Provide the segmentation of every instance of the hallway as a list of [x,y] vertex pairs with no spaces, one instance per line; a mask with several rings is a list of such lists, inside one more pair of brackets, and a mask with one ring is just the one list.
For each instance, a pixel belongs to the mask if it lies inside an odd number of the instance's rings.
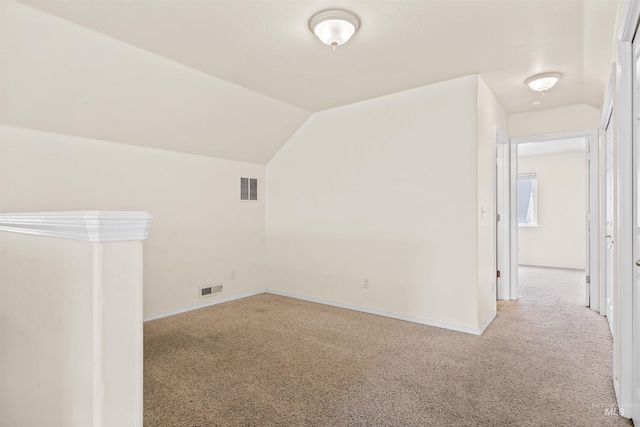
[[520,265],[518,269],[518,281],[520,290],[521,300],[526,300],[531,303],[547,306],[559,305],[568,307],[584,307],[585,303],[585,274],[584,270],[576,269],[554,268]]
[[[612,382],[612,340],[606,318],[585,307],[584,270],[527,266],[520,265],[518,273],[521,297],[519,301],[498,301],[498,314],[502,321],[507,316],[518,324],[513,326],[523,335],[522,344],[528,346],[532,355],[539,360],[548,360],[549,371],[543,370],[550,375],[543,381],[549,381],[549,388],[544,393],[555,393],[557,398],[565,404],[572,400],[575,405],[588,407],[586,411],[598,413],[601,417],[588,425],[607,425],[612,422],[619,425],[632,425],[631,421],[612,415],[618,413]],[[582,399],[570,385],[579,383],[585,394]]]

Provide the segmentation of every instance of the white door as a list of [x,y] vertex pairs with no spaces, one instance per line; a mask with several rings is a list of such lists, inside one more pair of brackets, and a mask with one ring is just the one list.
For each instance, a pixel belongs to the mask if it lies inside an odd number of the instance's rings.
[[497,156],[496,169],[496,210],[497,214],[496,223],[496,249],[497,263],[496,267],[499,272],[497,279],[497,299],[502,300],[506,300],[511,299],[511,272],[510,229],[510,141],[502,131],[496,128],[496,152]]
[[640,78],[640,40],[637,40],[638,32],[637,32],[633,44],[634,59],[633,64],[633,115],[634,119],[633,132],[633,254],[634,261],[633,270],[633,285],[632,292],[633,304],[632,311],[633,319],[632,332],[633,336],[632,351],[632,390],[632,417],[634,424],[640,426],[640,174],[638,170],[640,166]]
[[605,129],[605,201],[605,243],[606,247],[605,252],[605,312],[613,335],[614,327],[614,284],[615,256],[613,240],[615,213],[615,192],[613,126],[611,115]]
[[591,206],[590,178],[591,174],[591,165],[590,161],[591,157],[591,144],[589,138],[585,138],[585,149],[586,153],[585,158],[585,183],[586,187],[585,192],[585,243],[585,247],[586,251],[585,256],[585,275],[587,279],[585,281],[585,306],[590,307],[592,306],[590,297],[591,269],[591,216],[590,212]]
[[504,203],[501,196],[503,192],[504,183],[501,178],[504,162],[501,155],[501,147],[496,143],[496,228],[496,265],[497,275],[495,283],[496,299],[499,300],[505,298],[501,298],[502,290],[504,288],[504,284],[501,272],[504,268],[503,265],[504,253],[506,249],[503,245],[502,241],[504,237],[504,232],[501,221],[504,214],[503,209]]

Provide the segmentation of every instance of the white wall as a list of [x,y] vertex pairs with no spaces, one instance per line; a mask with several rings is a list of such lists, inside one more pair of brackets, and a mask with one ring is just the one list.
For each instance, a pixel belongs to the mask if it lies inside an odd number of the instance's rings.
[[[314,114],[267,165],[267,243],[268,287],[278,291],[407,316],[427,321],[474,329],[479,327],[478,289],[479,201],[492,210],[493,195],[484,193],[478,198],[478,163],[482,160],[483,182],[489,179],[495,160],[488,147],[487,129],[478,125],[478,76],[469,76]],[[480,156],[477,140],[481,132],[483,140]],[[365,277],[371,289],[362,288]],[[483,241],[482,247],[490,247],[490,243]]]
[[103,425],[107,427],[142,427],[143,412],[142,325],[142,243],[138,241],[96,243],[28,235],[2,231],[0,235],[0,386],[0,425],[16,427],[44,426],[57,427],[79,427]]
[[78,319],[91,319],[92,304],[90,279],[92,274],[92,249],[90,244],[62,239],[44,238],[0,232],[0,335],[2,340],[0,354],[0,425],[23,427],[39,425],[74,426],[92,425],[92,394],[86,392],[92,390],[92,324]]
[[478,321],[481,326],[496,311],[496,229],[496,126],[505,133],[508,127],[507,115],[504,109],[482,79],[478,77],[478,119],[477,123],[478,169],[477,186],[478,198],[477,215],[478,221]]
[[[153,227],[144,246],[144,312],[146,317],[209,303],[219,299],[252,292],[266,287],[263,279],[265,240],[264,215],[264,166],[86,139],[7,126],[0,126],[0,212],[95,210],[117,210],[148,211],[154,216]],[[239,183],[241,175],[259,179],[259,202],[239,202]],[[198,286],[224,282],[224,294],[206,299],[198,299]],[[230,270],[236,270],[236,280],[230,280]]]
[[520,156],[518,160],[518,173],[536,173],[538,197],[537,202],[538,206],[537,227],[519,227],[518,238],[518,259],[520,265],[531,265],[585,269],[585,155],[584,151],[571,151],[566,152],[527,156]]
[[535,112],[510,115],[508,118],[509,127],[508,134],[511,138],[534,136],[598,128],[600,119],[600,110],[583,104],[579,104],[562,107],[543,110]]

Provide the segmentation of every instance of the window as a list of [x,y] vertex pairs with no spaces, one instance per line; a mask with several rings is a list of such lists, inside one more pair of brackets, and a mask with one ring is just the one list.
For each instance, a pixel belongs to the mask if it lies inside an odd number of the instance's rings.
[[533,227],[537,226],[537,181],[535,173],[524,173],[518,175],[518,226]]
[[251,178],[247,178],[241,177],[240,196],[240,200],[249,201],[257,201],[257,179]]

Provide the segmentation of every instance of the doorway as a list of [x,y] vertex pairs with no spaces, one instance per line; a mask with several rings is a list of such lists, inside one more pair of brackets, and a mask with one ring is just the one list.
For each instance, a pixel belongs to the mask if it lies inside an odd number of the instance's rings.
[[[599,309],[598,286],[599,282],[598,235],[598,147],[597,130],[580,131],[514,139],[508,142],[509,169],[507,173],[500,173],[499,167],[497,177],[497,206],[504,205],[508,208],[498,212],[509,216],[508,236],[500,235],[500,225],[498,225],[498,266],[508,264],[511,273],[509,283],[498,289],[498,299],[519,299],[521,295],[517,272],[519,263],[519,223],[529,227],[527,238],[533,237],[538,240],[537,249],[528,253],[528,263],[545,267],[584,268],[583,291],[581,298],[585,305],[595,310]],[[553,185],[549,185],[549,178],[553,173],[547,170],[540,175],[532,170],[522,171],[526,173],[519,177],[519,152],[523,152],[532,158],[553,154],[560,158],[563,152],[573,152],[573,164],[578,157],[580,166],[576,170],[582,180],[582,197],[577,198],[580,202],[578,224],[582,223],[578,231],[573,223],[572,233],[580,235],[581,244],[574,246],[571,257],[555,262],[550,261],[550,243],[538,239],[545,233],[553,239],[554,232],[550,222],[566,221],[566,214],[561,210],[549,210],[550,201],[540,199],[540,180],[544,179],[545,199],[549,196],[562,199],[563,196],[553,195],[554,191]],[[519,210],[518,191],[519,181],[521,188],[528,189],[527,200],[521,203],[522,209]],[[498,166],[504,146],[498,143]],[[545,223],[545,231],[541,226],[541,212]],[[499,188],[507,188],[510,190],[501,192]],[[544,212],[540,211],[543,202]]]
[[[578,304],[588,303],[587,273],[588,267],[588,229],[586,225],[587,196],[588,192],[586,171],[589,165],[586,156],[586,136],[551,141],[518,143],[517,179],[518,267],[519,290],[522,299],[538,291],[534,288],[547,282],[555,284],[550,289],[545,288],[549,299],[570,300]],[[579,279],[567,280],[567,275]],[[575,283],[583,283],[578,289]],[[550,290],[565,291],[561,292],[549,292]]]
[[[588,301],[588,230],[586,226],[587,196],[588,192],[586,172],[589,160],[586,156],[586,136],[540,142],[536,141],[519,143],[517,147],[517,208],[518,242],[517,248],[519,293],[522,298],[537,291],[535,287],[549,281],[554,283],[555,288],[565,287],[570,300],[581,304]],[[579,289],[569,285],[577,280],[565,280],[568,272],[581,279],[576,282],[584,284]],[[563,293],[548,292],[548,299],[559,298],[567,300]]]

